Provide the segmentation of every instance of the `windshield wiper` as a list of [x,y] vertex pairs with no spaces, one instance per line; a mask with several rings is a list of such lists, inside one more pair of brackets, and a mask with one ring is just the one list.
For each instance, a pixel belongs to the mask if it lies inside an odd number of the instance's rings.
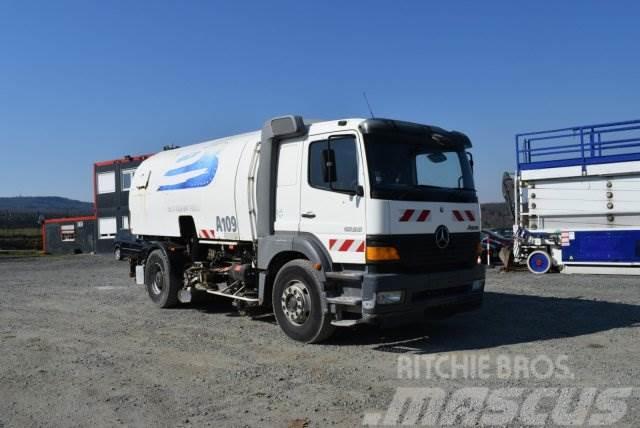
[[414,184],[416,185],[412,185],[416,188],[421,188],[438,189],[446,189],[446,188],[439,186],[430,185],[422,184]]
[[444,188],[437,186],[422,184],[406,184],[404,185],[408,188],[398,196],[399,199],[403,199],[413,191],[417,190],[430,189],[444,189]]

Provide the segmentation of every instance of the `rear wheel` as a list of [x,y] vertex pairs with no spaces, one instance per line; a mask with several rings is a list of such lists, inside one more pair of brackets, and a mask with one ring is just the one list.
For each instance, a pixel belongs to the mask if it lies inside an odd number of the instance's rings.
[[179,269],[175,267],[175,263],[172,264],[163,250],[156,249],[148,256],[145,266],[145,286],[150,297],[155,304],[162,308],[166,308],[174,306],[178,303],[177,293],[181,286],[181,279],[179,273]]
[[310,262],[305,260],[294,260],[284,265],[276,275],[272,298],[274,314],[281,329],[292,339],[307,343],[318,343],[330,337],[336,328],[331,323],[330,315],[325,313],[322,308],[321,296],[322,288],[317,272],[312,267]]
[[552,262],[550,257],[548,253],[541,250],[532,252],[527,259],[527,266],[530,272],[537,274],[545,274],[550,270],[552,266]]

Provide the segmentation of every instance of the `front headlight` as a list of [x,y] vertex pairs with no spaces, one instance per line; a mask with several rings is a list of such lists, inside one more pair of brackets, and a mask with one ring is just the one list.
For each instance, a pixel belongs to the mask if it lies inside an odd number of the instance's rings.
[[403,290],[397,290],[395,291],[385,291],[376,293],[376,303],[380,305],[401,303],[403,299]]

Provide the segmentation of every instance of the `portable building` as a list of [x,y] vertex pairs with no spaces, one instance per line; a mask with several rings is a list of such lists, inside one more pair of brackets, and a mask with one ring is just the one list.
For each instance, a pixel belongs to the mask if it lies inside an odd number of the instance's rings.
[[93,191],[94,199],[93,215],[89,216],[46,219],[42,224],[42,232],[43,252],[52,254],[97,252],[95,253],[109,253],[113,251],[114,238],[119,229],[129,229],[129,191],[134,173],[139,164],[150,155],[126,156],[118,159],[96,162],[93,166]]
[[43,251],[47,253],[56,254],[67,254],[88,253],[95,252],[96,246],[96,220],[95,216],[83,216],[81,217],[75,217],[51,219],[46,219],[42,224],[42,237]]

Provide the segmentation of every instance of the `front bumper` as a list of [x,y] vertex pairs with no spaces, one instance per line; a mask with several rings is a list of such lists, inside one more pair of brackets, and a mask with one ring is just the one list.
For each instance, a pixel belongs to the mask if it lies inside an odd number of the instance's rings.
[[[481,304],[484,291],[485,268],[482,264],[469,269],[447,272],[416,274],[407,274],[389,273],[379,274],[365,273],[362,277],[360,295],[362,299],[361,310],[362,317],[358,322],[373,323],[387,325],[399,325],[419,321],[425,318],[446,316],[479,308]],[[402,289],[403,297],[401,303],[387,304],[380,304],[376,302],[376,294],[383,291],[394,291]]]

